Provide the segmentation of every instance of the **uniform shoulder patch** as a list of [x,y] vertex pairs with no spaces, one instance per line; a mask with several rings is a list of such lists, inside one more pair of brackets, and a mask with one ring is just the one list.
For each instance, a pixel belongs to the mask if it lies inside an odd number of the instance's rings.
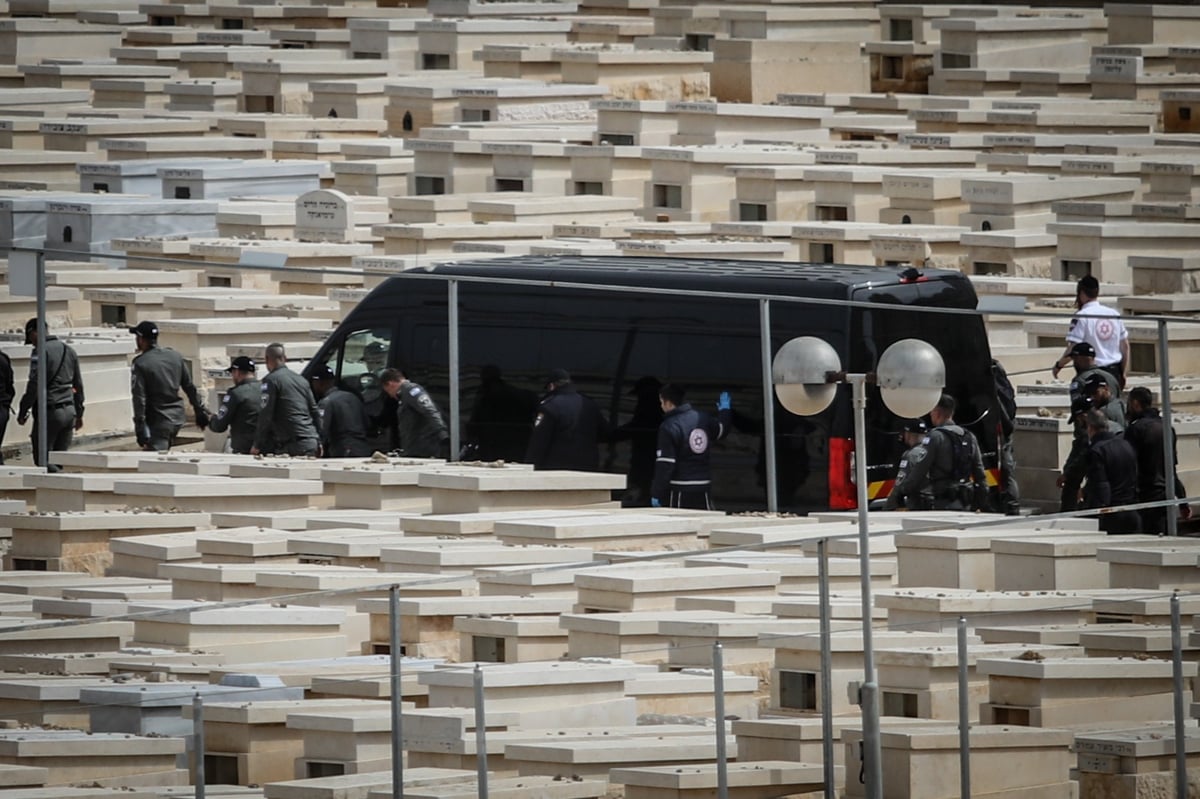
[[534,427],[538,426],[543,421],[544,417],[544,413],[539,412],[536,417],[534,421]]
[[927,435],[922,438],[921,443],[922,446],[926,446],[930,444],[931,439],[930,435]]
[[415,387],[409,390],[410,395],[415,397],[421,395],[422,391],[421,387]]
[[264,380],[260,385],[260,390],[263,392],[268,392],[270,384]]
[[923,447],[915,447],[909,452],[908,459],[915,464],[922,462],[927,456],[927,450]]

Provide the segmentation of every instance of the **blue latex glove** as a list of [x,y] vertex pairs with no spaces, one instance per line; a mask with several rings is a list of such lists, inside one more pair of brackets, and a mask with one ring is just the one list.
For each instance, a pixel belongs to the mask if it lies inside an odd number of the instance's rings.
[[655,498],[651,498],[651,507],[661,507],[661,503],[659,499]]
[[727,410],[731,409],[731,395],[727,390],[720,393],[717,404],[718,410]]

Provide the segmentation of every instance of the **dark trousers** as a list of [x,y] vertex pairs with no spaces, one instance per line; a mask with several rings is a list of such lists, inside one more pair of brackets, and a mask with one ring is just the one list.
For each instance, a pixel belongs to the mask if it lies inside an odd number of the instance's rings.
[[1063,476],[1064,484],[1061,491],[1061,504],[1060,511],[1065,512],[1073,511],[1079,508],[1078,496],[1080,488],[1086,475],[1087,463],[1086,456],[1073,459],[1074,451],[1069,455],[1063,470]]
[[[1167,529],[1167,513],[1179,514],[1179,506],[1169,506],[1164,507],[1143,509],[1139,511],[1141,519],[1141,532],[1147,534],[1165,534]],[[1151,499],[1138,500],[1141,501],[1156,501]],[[1158,496],[1158,500],[1164,499]]]
[[[2,444],[7,428],[11,411],[11,406],[0,406],[0,444]],[[0,465],[4,464],[3,450],[0,446]]]
[[668,507],[701,510],[713,510],[711,499],[707,489],[696,491],[679,491],[671,488],[668,497]]
[[[75,416],[75,410],[73,404],[66,404],[48,409],[47,440],[47,451],[62,451],[70,449],[73,439]],[[34,414],[31,432],[31,439],[35,464],[41,466],[38,449],[39,427],[40,421]]]
[[1099,515],[1099,528],[1107,534],[1137,534],[1142,532],[1142,519],[1137,511],[1123,511]]
[[1005,437],[1000,448],[1001,481],[999,487],[1000,505],[999,510],[1011,515],[1019,512],[1020,507],[1019,503],[1020,497],[1019,487],[1015,475],[1015,457],[1011,437]]
[[158,452],[165,452],[169,450],[174,443],[182,425],[178,425],[169,423],[159,423],[161,424],[150,425],[148,429],[150,434],[148,442],[151,449]]
[[284,444],[277,448],[277,452],[286,454],[293,457],[310,456],[315,456],[317,452],[319,443],[315,440],[294,440]]
[[1098,368],[1109,373],[1116,379],[1119,390],[1119,393],[1123,392],[1126,384],[1124,366],[1124,362],[1120,361],[1113,364],[1098,366]]

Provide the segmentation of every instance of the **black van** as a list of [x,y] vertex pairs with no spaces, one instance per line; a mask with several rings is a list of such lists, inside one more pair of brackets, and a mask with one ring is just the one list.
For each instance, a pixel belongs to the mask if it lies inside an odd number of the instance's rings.
[[[900,338],[920,338],[933,344],[946,360],[947,390],[959,401],[956,419],[977,434],[993,479],[996,465],[996,401],[983,318],[976,314],[899,311],[894,305],[975,310],[977,297],[967,277],[955,271],[698,259],[609,257],[529,256],[447,264],[394,276],[371,292],[336,330],[309,365],[328,363],[345,385],[377,398],[375,379],[382,365],[400,365],[449,413],[448,278],[456,278],[462,423],[468,428],[483,366],[526,395],[541,391],[547,373],[556,366],[568,369],[579,389],[598,401],[614,426],[627,422],[634,409],[633,386],[643,376],[684,385],[693,405],[711,408],[722,389],[733,394],[736,430],[713,451],[714,500],[725,511],[766,507],[759,298],[814,298],[828,303],[770,301],[771,353],[797,335],[819,336],[839,351],[845,371],[870,372],[885,349]],[[847,509],[855,507],[850,386],[841,386],[837,400],[822,414],[807,418],[792,415],[774,402],[779,510]],[[901,449],[897,434],[901,425],[871,387],[867,413],[870,498],[885,497],[891,486]],[[601,448],[606,470],[628,473],[631,445],[622,441]],[[528,429],[528,420],[517,420],[519,437]],[[872,308],[852,307],[838,302],[870,303]],[[679,292],[711,292],[722,296],[697,296]],[[602,291],[563,284],[606,287]]]

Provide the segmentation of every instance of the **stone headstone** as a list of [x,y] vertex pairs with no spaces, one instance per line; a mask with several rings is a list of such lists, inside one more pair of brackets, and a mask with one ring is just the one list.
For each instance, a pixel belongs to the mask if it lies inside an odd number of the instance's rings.
[[322,190],[309,191],[299,196],[296,201],[296,219],[295,236],[302,241],[350,243],[354,241],[354,225],[351,216],[350,198],[338,190]]

